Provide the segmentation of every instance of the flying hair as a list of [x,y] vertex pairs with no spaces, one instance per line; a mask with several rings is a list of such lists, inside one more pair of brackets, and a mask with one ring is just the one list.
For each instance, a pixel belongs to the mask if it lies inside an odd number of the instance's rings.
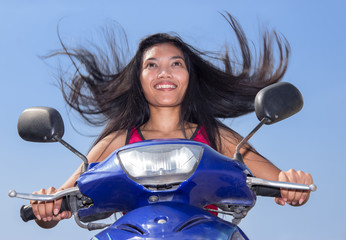
[[[229,132],[234,136],[234,140],[239,141],[240,136],[221,122],[219,118],[234,118],[254,111],[254,99],[258,91],[267,86],[281,80],[287,68],[290,48],[286,39],[275,31],[265,31],[262,38],[262,46],[260,50],[258,59],[253,59],[245,33],[236,19],[226,12],[223,16],[235,34],[238,42],[241,54],[241,62],[234,60],[239,58],[230,55],[227,49],[217,56],[206,51],[201,51],[185,42],[178,34],[159,33],[148,36],[142,39],[135,54],[128,62],[124,62],[124,53],[112,34],[107,35],[111,58],[107,57],[104,52],[99,49],[95,53],[85,48],[74,48],[70,49],[64,45],[59,37],[63,50],[56,53],[67,55],[70,59],[76,71],[71,79],[65,79],[62,75],[59,81],[62,93],[67,104],[76,111],[90,124],[100,126],[106,125],[94,144],[117,130],[124,130],[134,127],[139,127],[148,121],[150,112],[140,84],[140,69],[142,57],[146,50],[157,44],[164,43],[172,44],[183,52],[187,68],[189,72],[189,83],[181,105],[180,122],[183,132],[186,136],[184,124],[190,122],[204,127],[212,147],[217,150],[221,149],[220,128]],[[125,31],[122,38],[126,39],[124,49],[129,49]],[[274,59],[274,43],[278,52],[278,59]],[[217,66],[214,62],[221,63],[223,67]]]

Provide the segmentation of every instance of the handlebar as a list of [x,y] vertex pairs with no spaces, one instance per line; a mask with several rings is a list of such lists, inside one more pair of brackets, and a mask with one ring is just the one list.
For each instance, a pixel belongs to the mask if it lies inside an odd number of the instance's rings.
[[[32,207],[31,205],[23,205],[20,210],[20,216],[24,222],[30,221],[31,220],[35,220],[37,219],[33,212]],[[71,209],[69,205],[68,201],[65,196],[62,200],[61,208],[60,209],[59,213],[60,213],[64,211],[70,211]]]
[[[259,178],[248,176],[246,179],[247,184],[255,193],[258,196],[278,197],[281,198],[281,189],[290,189],[308,191],[315,191],[317,188],[315,184],[309,185],[285,182],[271,181]],[[77,202],[71,207],[68,199],[71,199],[67,196],[82,196],[77,186],[72,188],[63,190],[59,192],[52,195],[28,194],[22,193],[18,193],[12,189],[9,193],[9,196],[19,198],[31,200],[42,201],[53,201],[57,199],[61,198],[63,199],[60,211],[59,213],[66,211],[70,211],[74,208],[73,213],[77,214]],[[30,205],[23,205],[20,210],[20,215],[23,221],[25,222],[36,219],[36,217],[33,213],[32,206]],[[90,229],[99,229],[104,227],[104,225],[100,226],[91,226],[90,223],[87,225],[82,225],[79,220],[77,215],[75,217],[77,223],[82,227]]]
[[295,183],[287,182],[271,181],[259,178],[253,177],[247,177],[247,184],[255,191],[256,195],[260,196],[275,197],[281,198],[281,188],[288,189],[298,190],[309,191],[316,191],[317,187],[315,184],[307,185]]
[[[70,202],[69,199],[71,198],[63,197],[61,207],[59,213],[63,212],[64,211],[70,211],[72,212],[76,222],[79,227],[85,228],[91,231],[92,230],[102,229],[106,227],[110,226],[110,224],[100,223],[92,223],[90,222],[86,225],[82,223],[81,222],[78,216],[77,212],[72,211],[77,206],[73,207],[70,205],[74,205],[77,203],[72,203],[75,201]],[[20,210],[20,215],[23,221],[26,222],[31,220],[35,220],[37,219],[35,215],[33,213],[32,206],[30,205],[23,205]],[[108,214],[107,217],[109,216]]]
[[[68,196],[72,197],[73,196],[78,196],[80,193],[78,187],[71,187],[73,188],[66,189],[51,195],[32,194],[22,193],[18,193],[14,190],[9,191],[9,196],[13,198],[18,198],[37,201],[53,201],[62,198],[62,203],[61,208],[59,213],[63,212],[64,211],[71,211],[71,207],[68,200],[67,199]],[[25,222],[36,219],[36,217],[33,213],[32,206],[30,205],[23,205],[20,210],[20,215],[23,221]]]
[[256,185],[258,186],[253,186],[252,188],[257,196],[274,197],[281,198],[281,192],[280,188],[277,188],[265,186],[260,186]]

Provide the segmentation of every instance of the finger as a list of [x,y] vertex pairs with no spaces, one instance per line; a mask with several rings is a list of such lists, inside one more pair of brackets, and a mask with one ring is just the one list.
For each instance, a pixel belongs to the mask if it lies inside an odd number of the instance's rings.
[[[306,178],[305,173],[301,171],[297,171],[297,177],[296,182],[300,184],[304,184],[306,183],[305,178]],[[307,193],[304,191],[296,191],[295,197],[293,201],[293,205],[295,205],[299,203],[300,204],[301,204],[300,202],[304,193]]]
[[[304,184],[309,185],[313,184],[313,180],[311,174],[307,173],[305,173]],[[309,191],[303,191],[303,192],[299,200],[299,203],[300,205],[305,202],[308,197],[310,193]]]
[[[55,220],[59,220],[66,219],[70,218],[72,215],[73,214],[69,211],[66,211],[60,212],[63,199],[59,199],[55,201],[54,206],[54,214],[56,215]],[[58,192],[64,190],[64,188],[61,188],[56,191]]]
[[59,213],[58,215],[54,216],[53,217],[54,222],[55,221],[59,221],[63,219],[64,219],[62,215],[64,213]]
[[285,205],[285,201],[281,198],[277,198],[275,197],[274,199],[277,204],[283,206]]
[[[60,199],[55,200],[54,205],[54,215],[58,215],[60,211],[62,202],[62,201],[61,197]],[[62,190],[63,190],[65,189],[61,188],[56,192],[58,192]]]
[[46,203],[42,201],[39,201],[37,205],[38,205],[38,213],[42,220],[45,222],[47,221],[46,212]]
[[41,221],[41,217],[38,210],[38,202],[34,201],[31,201],[31,205],[32,207],[33,213],[39,221],[40,219]]
[[[287,203],[295,205],[296,203],[297,205],[298,200],[295,199],[296,194],[296,190],[288,190]],[[288,181],[292,183],[297,183],[297,175],[298,175],[296,171],[292,169],[290,169],[287,173]]]
[[[42,220],[44,221],[46,220],[45,213],[45,207],[43,202],[41,201],[37,201],[35,205],[34,203],[35,209],[35,213],[36,213],[35,215],[38,220]],[[40,191],[34,193],[39,194],[44,194],[42,195],[46,194],[46,190],[42,188]],[[42,205],[43,203],[43,207]]]
[[[54,202],[52,201],[48,202],[45,202],[45,206],[46,218],[47,221],[51,221],[53,217],[53,214]],[[55,193],[56,191],[57,190],[53,187],[51,187],[47,190],[47,194],[50,195]]]
[[59,221],[61,220],[70,218],[72,215],[73,214],[69,211],[64,211],[58,214],[58,215],[53,217],[53,220]]
[[[62,199],[57,199],[56,201],[55,199],[54,206],[54,214],[55,216],[58,215],[61,208],[62,203]],[[56,191],[57,192],[64,190],[64,188],[61,188]]]
[[61,208],[62,200],[63,199],[57,199],[56,201],[55,199],[54,206],[53,212],[54,216],[57,216],[58,215]]
[[67,215],[66,219],[68,219],[72,217],[72,212],[68,211],[67,210]]
[[[281,189],[281,197],[285,203],[286,201],[287,203],[288,195],[288,190],[286,189]],[[279,181],[287,182],[288,180],[288,176],[287,178],[286,172],[281,171],[279,175]]]
[[71,218],[72,214],[70,211],[63,211],[61,215],[62,219],[67,219]]
[[[35,201],[32,200],[31,199],[30,204],[32,208],[33,213],[39,221],[40,219],[41,221],[41,218],[38,212],[38,208],[37,201]],[[31,194],[38,194],[38,192],[34,192]]]
[[51,221],[53,216],[53,212],[54,202],[50,202],[52,201],[48,202],[45,202],[45,206],[46,218],[47,221]]

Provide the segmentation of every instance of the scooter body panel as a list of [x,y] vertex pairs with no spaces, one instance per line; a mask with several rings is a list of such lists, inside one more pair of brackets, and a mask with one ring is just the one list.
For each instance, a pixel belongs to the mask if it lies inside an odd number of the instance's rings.
[[163,202],[150,205],[135,209],[122,217],[111,226],[105,230],[96,235],[93,239],[105,240],[116,239],[146,239],[150,240],[167,239],[171,240],[176,239],[200,239],[209,240],[214,239],[226,240],[230,239],[234,233],[242,235],[243,239],[247,239],[243,232],[235,225],[225,221],[202,209],[193,206],[180,203],[170,202]]
[[[107,159],[91,168],[86,172],[81,175],[77,181],[78,187],[83,194],[93,199],[94,205],[86,209],[80,209],[78,214],[82,218],[98,213],[116,211],[128,212],[139,207],[145,206],[151,203],[150,199],[153,195],[157,197],[157,202],[165,202],[170,201],[183,203],[199,207],[203,207],[210,204],[217,204],[242,205],[251,207],[255,204],[256,198],[255,194],[246,186],[247,167],[243,164],[226,157],[218,153],[207,145],[198,142],[183,140],[171,139],[173,140],[159,140],[145,141],[138,143],[128,145],[113,152]],[[150,190],[130,179],[126,174],[120,165],[117,153],[122,150],[142,146],[154,145],[156,144],[190,144],[203,146],[204,150],[199,165],[191,177],[184,181],[176,189]]]

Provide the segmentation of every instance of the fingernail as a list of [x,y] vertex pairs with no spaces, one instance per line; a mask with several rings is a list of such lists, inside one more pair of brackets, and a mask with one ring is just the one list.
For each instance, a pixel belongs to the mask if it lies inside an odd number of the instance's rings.
[[287,202],[287,198],[284,198],[284,201]]
[[296,205],[297,203],[297,201],[293,201],[292,204],[292,205]]
[[299,204],[302,204],[304,201],[304,199],[300,199],[299,202]]
[[51,221],[52,219],[52,217],[47,217],[47,221]]
[[39,220],[41,220],[41,219],[40,215],[38,215],[35,217]]
[[66,212],[62,212],[61,215],[62,218],[64,218],[66,214],[64,213]]
[[58,209],[54,209],[54,212],[53,212],[55,216],[58,215],[59,211]]
[[48,220],[45,218],[41,219],[45,222]]

